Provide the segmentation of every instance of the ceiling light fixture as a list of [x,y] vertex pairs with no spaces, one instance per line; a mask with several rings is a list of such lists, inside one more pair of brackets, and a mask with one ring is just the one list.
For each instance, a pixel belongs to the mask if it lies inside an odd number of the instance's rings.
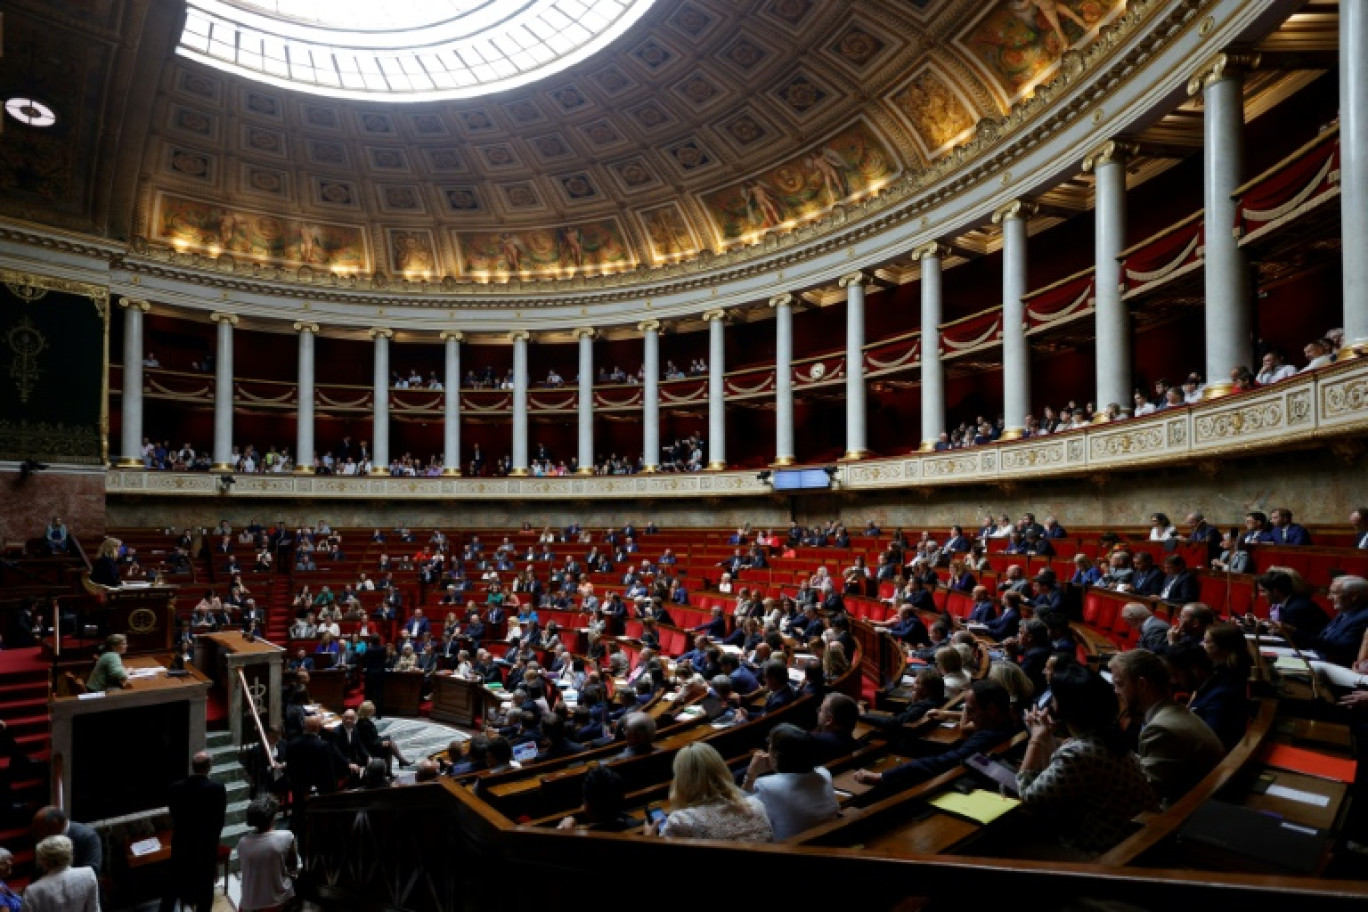
[[17,97],[5,101],[5,108],[8,114],[17,121],[26,125],[39,128],[45,128],[54,125],[57,119],[55,112],[48,106],[34,99]]

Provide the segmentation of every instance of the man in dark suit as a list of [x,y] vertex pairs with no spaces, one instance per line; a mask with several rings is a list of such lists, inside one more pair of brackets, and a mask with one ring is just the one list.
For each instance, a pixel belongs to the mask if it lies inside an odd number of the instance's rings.
[[854,699],[842,693],[830,693],[824,698],[817,715],[817,726],[810,734],[818,749],[819,755],[824,762],[853,753],[857,746],[853,733],[859,718],[859,707]]
[[430,623],[424,615],[421,608],[415,608],[411,617],[405,623],[403,629],[411,638],[416,640],[425,634],[430,633]]
[[941,553],[948,558],[953,558],[956,554],[966,553],[971,550],[971,542],[964,536],[962,526],[955,525],[950,528],[950,536],[941,548]]
[[[304,804],[311,792],[316,789],[319,794],[330,794],[337,791],[340,778],[348,769],[348,763],[334,744],[321,738],[322,724],[320,717],[310,716],[305,721],[303,734],[289,743],[286,753],[293,805],[301,817]],[[383,656],[383,648],[379,652]]]
[[793,702],[797,696],[790,683],[787,667],[782,660],[772,659],[765,664],[763,672],[764,683],[768,692],[764,705],[758,714],[763,716]]
[[1293,515],[1291,510],[1286,508],[1278,508],[1271,511],[1271,527],[1270,534],[1272,543],[1277,545],[1300,546],[1310,546],[1312,542],[1310,535],[1304,527],[1293,522]]
[[347,709],[342,716],[342,724],[331,731],[329,737],[351,769],[364,769],[370,758],[356,729],[357,716],[355,710]]
[[198,912],[208,912],[212,909],[216,876],[218,846],[225,819],[227,799],[225,786],[208,778],[213,764],[208,752],[198,752],[192,760],[192,775],[173,784],[168,789],[168,806],[173,825],[173,835],[171,851],[171,880],[161,902],[162,912],[171,912],[179,899],[183,908],[193,907]]
[[1166,602],[1180,604],[1197,601],[1200,594],[1200,584],[1196,577],[1187,569],[1185,561],[1179,554],[1169,554],[1164,561],[1165,575],[1158,594],[1160,598]]
[[1160,594],[1164,584],[1164,573],[1154,566],[1153,558],[1147,551],[1137,551],[1134,556],[1134,571],[1131,578],[1131,589],[1137,594],[1147,596],[1156,596]]
[[47,806],[38,811],[32,821],[31,832],[35,843],[51,835],[65,835],[72,841],[74,852],[72,867],[90,867],[99,877],[103,858],[103,846],[99,834],[91,827],[83,823],[70,820],[63,810],[55,806]]

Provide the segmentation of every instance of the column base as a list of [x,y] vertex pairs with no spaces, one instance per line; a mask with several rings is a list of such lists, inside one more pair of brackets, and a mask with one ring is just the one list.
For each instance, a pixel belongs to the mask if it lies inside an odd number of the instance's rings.
[[210,471],[216,473],[231,473],[236,471],[232,465],[228,463],[212,463]]
[[728,467],[725,462],[709,462],[705,470],[712,472],[721,471],[725,471]]
[[1105,411],[1098,411],[1092,415],[1090,423],[1095,425],[1109,423],[1113,420],[1108,417]]
[[311,476],[316,474],[314,467],[310,465],[306,466],[296,465],[292,472],[296,475],[304,475]]
[[114,467],[125,470],[142,470],[146,468],[144,462],[140,459],[120,459]]
[[655,474],[659,473],[659,464],[654,465],[647,465],[642,467],[641,474]]
[[509,471],[509,477],[529,477],[529,470],[526,468],[514,468]]
[[1012,441],[1022,439],[1024,435],[1024,428],[1005,428],[999,438],[1000,441]]
[[447,467],[442,469],[442,477],[461,477],[462,472],[459,468]]
[[848,450],[842,457],[842,461],[860,461],[870,457],[870,451],[866,450]]
[[1202,392],[1202,400],[1205,401],[1220,398],[1230,394],[1234,391],[1234,384],[1228,381],[1209,382],[1204,388]]
[[929,452],[934,452],[939,440],[928,439],[923,441],[918,448],[918,452],[926,453]]
[[575,470],[574,474],[580,476],[591,476],[595,474],[593,467],[580,467]]
[[777,467],[788,467],[796,464],[796,458],[789,456],[780,456],[782,457],[777,457],[772,461],[771,465]]
[[1368,349],[1368,339],[1361,339],[1345,343],[1343,347],[1337,352],[1336,358],[1336,362],[1351,360],[1364,356],[1365,349]]
[[369,470],[368,475],[372,477],[390,477],[390,472],[388,466],[384,467],[373,467]]

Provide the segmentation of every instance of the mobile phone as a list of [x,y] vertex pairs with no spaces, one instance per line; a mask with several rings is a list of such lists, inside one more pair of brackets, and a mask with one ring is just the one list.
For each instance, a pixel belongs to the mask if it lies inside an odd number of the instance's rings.
[[647,810],[647,820],[653,824],[660,824],[664,822],[667,816],[664,811],[657,807],[649,807]]

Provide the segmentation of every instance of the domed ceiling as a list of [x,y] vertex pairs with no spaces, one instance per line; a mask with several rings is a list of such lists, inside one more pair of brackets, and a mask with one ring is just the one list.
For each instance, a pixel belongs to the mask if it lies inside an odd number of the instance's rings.
[[[99,226],[101,183],[114,182],[103,231],[147,255],[194,254],[198,264],[306,281],[321,275],[421,280],[446,286],[511,279],[556,279],[652,269],[752,245],[772,234],[823,227],[822,219],[926,168],[1053,77],[1065,52],[1088,43],[1125,12],[1125,0],[674,0],[656,3],[608,47],[562,72],[514,90],[462,100],[335,99],[251,80],[172,53],[186,19],[185,4],[139,0],[15,0],[51,21],[5,23],[9,47],[29,45],[30,79],[44,82],[61,121],[48,135],[7,126],[0,184],[13,189],[0,211],[44,221],[85,207]],[[117,138],[130,186],[95,164],[110,137]],[[129,91],[140,68],[150,67],[154,92]],[[86,34],[84,55],[53,21]],[[130,34],[143,36],[135,65],[125,52]],[[298,6],[243,0],[240,7]],[[4,88],[17,91],[23,81],[11,73]],[[116,202],[120,192],[132,194],[124,212]]]

